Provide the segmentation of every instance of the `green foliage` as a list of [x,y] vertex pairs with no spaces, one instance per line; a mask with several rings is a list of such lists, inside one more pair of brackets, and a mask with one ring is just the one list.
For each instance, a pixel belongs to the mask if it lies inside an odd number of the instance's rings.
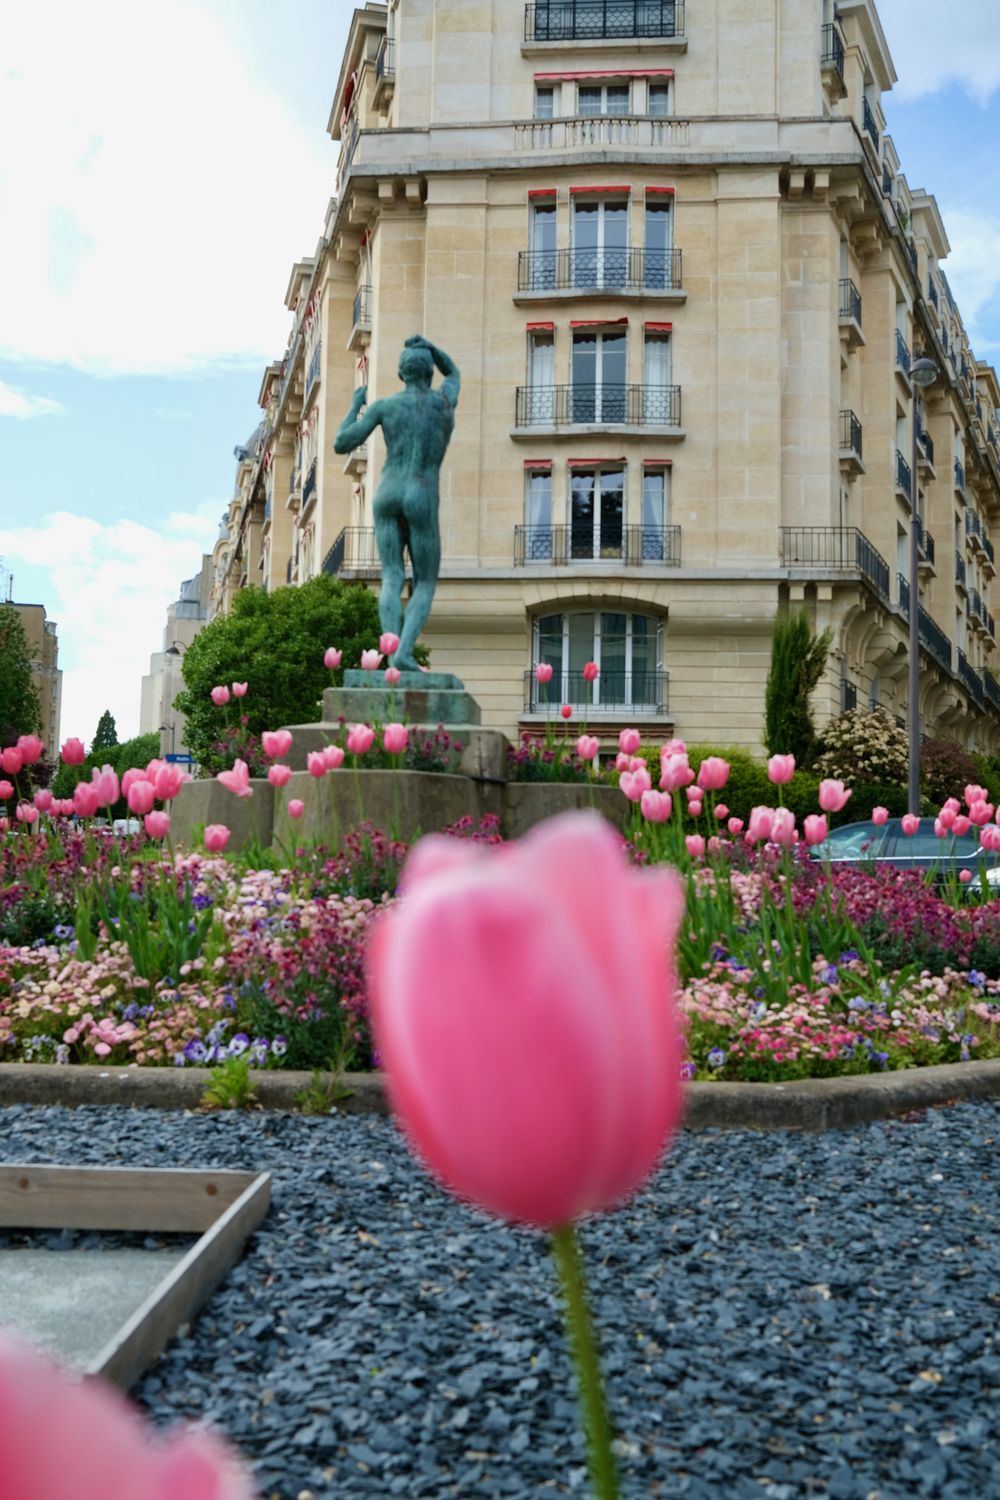
[[108,751],[119,744],[115,720],[109,709],[105,710],[100,717],[90,749],[92,755],[99,751]]
[[251,1059],[246,1055],[229,1057],[213,1070],[211,1079],[204,1089],[201,1102],[205,1109],[245,1109],[256,1103],[251,1070]]
[[32,677],[35,660],[26,638],[20,615],[11,603],[0,604],[0,745],[5,746],[15,742],[20,735],[39,732],[41,727],[41,712],[39,696]]
[[[215,920],[213,908],[199,910],[194,904],[191,884],[186,879],[180,893],[174,875],[163,872],[147,881],[142,891],[135,890],[128,879],[121,879],[96,892],[96,913],[108,931],[125,942],[137,973],[154,986],[166,977],[178,982],[182,965],[192,962],[201,955]],[[78,906],[76,925],[79,929],[82,914]]]
[[352,1091],[344,1085],[343,1073],[353,1052],[350,1042],[344,1038],[336,1054],[330,1058],[325,1069],[313,1069],[308,1086],[296,1093],[296,1103],[302,1113],[313,1115],[328,1115],[338,1104],[351,1096]]
[[816,746],[816,735],[810,702],[811,696],[823,674],[832,639],[832,632],[827,630],[817,637],[813,636],[805,610],[777,617],[773,634],[771,660],[765,695],[765,742],[770,753],[794,754],[798,765],[805,768],[812,762]]
[[819,754],[814,766],[817,776],[841,778],[850,785],[856,780],[884,782],[890,784],[906,784],[908,771],[908,737],[885,708],[878,707],[873,710],[857,708],[845,712],[827,726],[819,743]]
[[927,795],[939,806],[949,797],[956,796],[961,798],[965,785],[982,782],[982,765],[967,752],[958,741],[943,739],[923,740],[920,756],[920,773],[922,785]]
[[[216,618],[200,631],[182,659],[185,688],[176,699],[176,707],[187,716],[186,742],[203,771],[213,772],[230,763],[216,746],[238,712],[251,736],[285,724],[315,721],[322,690],[341,679],[342,669],[333,675],[322,665],[325,648],[335,646],[342,651],[345,666],[357,665],[362,650],[377,645],[380,629],[376,599],[368,588],[322,575],[297,588],[281,588],[269,593],[255,586],[237,592],[231,615]],[[248,682],[247,697],[220,708],[211,703],[211,688],[234,681]]]

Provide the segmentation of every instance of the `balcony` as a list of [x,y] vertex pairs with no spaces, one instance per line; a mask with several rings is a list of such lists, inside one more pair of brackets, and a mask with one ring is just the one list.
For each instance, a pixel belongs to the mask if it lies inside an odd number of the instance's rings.
[[856,474],[865,474],[865,469],[862,459],[862,426],[852,410],[842,410],[839,415],[839,458],[841,466]]
[[594,428],[603,431],[637,428],[667,437],[682,437],[680,385],[573,385],[517,387],[514,436],[537,436],[543,432],[554,433],[564,429]]
[[862,112],[863,129],[878,156],[880,152],[880,132],[873,112],[867,97],[864,97],[862,103],[863,107]]
[[910,603],[911,599],[909,581],[901,574],[897,574],[897,593],[898,607],[905,616],[909,617]]
[[837,26],[832,24],[826,24],[821,27],[821,69],[824,81],[829,87],[834,99],[846,97],[847,92],[845,76],[845,51],[843,39]]
[[374,528],[350,527],[340,531],[323,561],[321,571],[329,576],[340,576],[358,579],[369,579],[380,577],[381,567]]
[[394,39],[386,35],[382,37],[376,54],[373,104],[376,109],[384,109],[391,97],[394,90],[396,71],[396,44]]
[[669,118],[626,115],[622,116],[579,116],[517,122],[513,126],[513,151],[557,151],[602,148],[624,148],[643,149],[688,147],[691,128],[687,120]]
[[634,295],[679,300],[685,295],[682,291],[682,250],[623,249],[619,250],[565,250],[518,253],[518,294],[514,301],[548,300],[553,297],[568,300],[601,294]]
[[1000,685],[990,671],[984,671],[983,680],[986,701],[990,703],[994,708],[1000,709]]
[[967,577],[966,562],[956,550],[954,555],[955,561],[955,579],[956,587],[960,589],[964,592],[967,587],[966,581]]
[[602,715],[611,716],[629,713],[664,715],[668,710],[669,674],[662,669],[626,672],[603,668],[594,682],[586,680],[581,672],[556,671],[548,684],[538,684],[533,671],[524,672],[524,713],[543,715],[556,714],[561,705],[568,704],[591,719]]
[[849,348],[855,348],[865,343],[862,327],[862,298],[853,280],[849,278],[842,278],[839,283],[839,323],[841,335],[845,336]]
[[982,565],[984,572],[988,571],[993,577],[996,574],[994,545],[988,536],[984,526],[981,536],[981,542],[984,555],[982,561]]
[[909,389],[910,382],[911,354],[901,331],[897,329],[895,337],[895,363],[896,373],[901,376]]
[[317,463],[315,459],[311,463],[304,483],[302,493],[302,509],[303,515],[310,505],[315,496],[317,479]]
[[592,565],[612,561],[626,567],[679,566],[681,561],[681,528],[677,526],[654,528],[638,525],[609,527],[603,523],[599,538],[595,540],[593,521],[587,524],[548,526],[516,526],[514,542],[514,567],[543,566],[559,567],[578,564]]
[[525,6],[524,40],[526,44],[553,43],[577,41],[594,42],[645,39],[671,39],[684,37],[685,0],[537,0]]
[[322,344],[320,340],[316,346],[311,357],[307,374],[304,400],[308,401],[313,390],[320,378],[322,354]]
[[965,470],[963,465],[957,457],[954,461],[954,486],[959,495],[964,495],[966,481]]
[[912,504],[912,471],[901,451],[897,449],[895,457],[895,483],[896,491],[906,500],[907,504]]
[[918,467],[928,469],[933,477],[934,465],[934,446],[933,441],[925,428],[918,427],[917,434],[917,459]]
[[958,675],[959,679],[977,704],[982,705],[984,701],[984,687],[983,680],[970,664],[962,650],[958,649],[957,653]]
[[965,514],[965,521],[966,541],[976,551],[983,552],[983,527],[977,512],[970,507],[966,507]]
[[890,577],[888,564],[866,536],[858,528],[810,527],[783,527],[780,533],[781,566],[816,574],[857,573],[881,600],[888,602]]
[[933,659],[950,672],[952,664],[951,642],[945,632],[940,628],[923,607],[919,605],[919,638],[921,643]]
[[939,301],[939,295],[936,284],[932,276],[928,277],[928,285],[929,299],[934,308],[939,311],[940,306]]
[[918,564],[922,570],[935,572],[935,545],[933,536],[924,527],[918,518],[916,523],[918,539]]
[[292,469],[289,479],[289,490],[286,502],[286,510],[295,511],[299,509],[301,502],[301,473],[297,467]]
[[371,320],[372,288],[368,284],[359,288],[354,299],[352,314],[352,328],[347,347],[352,350],[367,347],[371,334]]

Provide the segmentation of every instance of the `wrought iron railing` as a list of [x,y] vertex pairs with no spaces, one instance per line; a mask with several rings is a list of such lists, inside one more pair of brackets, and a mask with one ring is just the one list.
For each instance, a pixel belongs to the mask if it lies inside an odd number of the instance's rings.
[[893,180],[892,176],[887,166],[883,163],[882,182],[883,193],[887,197],[892,198]]
[[951,641],[945,633],[936,623],[922,606],[918,606],[919,610],[919,639],[930,655],[951,672],[952,658]]
[[982,703],[984,698],[984,689],[983,680],[970,664],[962,650],[958,648],[957,655],[957,665],[958,677],[977,703]]
[[347,129],[346,139],[343,138],[343,157],[341,167],[341,174],[346,173],[352,162],[358,142],[360,132],[356,118],[352,116]]
[[320,375],[322,352],[322,344],[320,340],[316,346],[311,357],[307,375],[305,390],[305,395],[307,398]]
[[558,665],[549,683],[540,684],[531,670],[524,672],[524,710],[528,713],[555,713],[566,704],[588,715],[620,713],[624,711],[663,715],[668,709],[669,673],[660,668],[627,672],[601,668],[599,675],[594,681],[585,679],[582,672],[560,671]]
[[971,589],[968,594],[967,603],[967,615],[974,622],[978,622],[982,619],[983,613],[983,606],[981,596],[977,590]]
[[1000,687],[992,673],[987,670],[983,675],[983,682],[986,700],[992,704],[996,708],[1000,709]]
[[956,584],[964,589],[966,586],[966,564],[964,560],[956,550],[955,557],[955,580]]
[[939,294],[933,276],[929,276],[928,281],[929,298],[933,306],[939,310]]
[[354,300],[352,318],[354,328],[371,326],[371,305],[372,288],[368,284],[358,289]]
[[560,290],[603,291],[674,291],[682,286],[682,250],[622,249],[569,249],[546,251],[521,251],[518,260],[518,292],[544,292]]
[[378,577],[381,567],[374,528],[349,527],[341,530],[324,558],[321,571],[328,575],[350,574],[360,577]]
[[395,40],[387,36],[383,36],[377,51],[375,69],[377,82],[386,79],[394,79],[396,70],[395,53]]
[[902,574],[897,573],[897,597],[899,607],[903,614],[908,616],[910,607],[910,586],[908,581]]
[[934,445],[929,433],[926,428],[918,427],[917,435],[918,449],[921,450],[926,460],[929,464],[933,465],[934,461]]
[[837,26],[833,24],[826,24],[821,27],[821,67],[834,67],[843,84],[845,76],[844,70],[845,58],[844,43]]
[[934,538],[924,527],[918,517],[916,523],[918,542],[918,555],[922,556],[931,566],[935,566],[935,549]]
[[910,466],[901,451],[896,449],[896,487],[905,493],[908,500],[912,495],[912,472]]
[[863,457],[862,440],[862,425],[852,410],[841,410],[840,415],[840,452],[852,452],[859,460]]
[[840,298],[839,311],[839,317],[852,319],[860,326],[862,318],[862,299],[857,287],[851,278],[842,278],[839,283]]
[[959,492],[964,492],[966,480],[965,470],[963,465],[957,457],[954,461],[954,479],[955,487]]
[[908,379],[910,374],[911,362],[910,350],[901,331],[896,329],[896,366]]
[[525,7],[525,40],[530,42],[675,37],[684,36],[685,0],[536,0]]
[[870,138],[877,153],[880,146],[880,133],[874,115],[867,97],[863,97],[863,126]]
[[[918,266],[919,266],[917,249],[913,240],[907,240],[907,250],[913,271],[915,275],[919,275]],[[944,351],[948,354],[947,344]]]
[[783,567],[804,568],[819,572],[859,572],[864,580],[883,600],[888,601],[890,573],[888,564],[864,533],[857,528],[813,527],[783,527],[781,531],[781,559]]
[[317,461],[314,459],[307,474],[303,485],[302,502],[303,508],[309,504],[315,492],[317,479]]
[[978,513],[970,507],[966,507],[965,514],[965,529],[967,538],[972,539],[976,544],[981,543],[982,527]]
[[679,427],[681,419],[681,388],[677,385],[664,386],[654,385],[574,384],[576,385],[518,387],[516,393],[515,425],[519,428],[538,426],[611,425]]
[[602,523],[597,535],[592,520],[586,523],[550,526],[516,526],[514,540],[514,563],[516,567],[542,565],[563,566],[569,564],[615,561],[626,566],[679,566],[681,561],[681,526],[655,527]]
[[995,552],[994,545],[986,533],[984,528],[981,536],[982,544],[987,559],[992,566],[995,562]]

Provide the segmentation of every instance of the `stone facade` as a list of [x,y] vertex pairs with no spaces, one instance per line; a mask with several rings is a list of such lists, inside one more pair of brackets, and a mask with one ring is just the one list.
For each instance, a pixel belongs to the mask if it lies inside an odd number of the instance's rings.
[[47,619],[45,607],[39,604],[23,604],[8,600],[19,615],[34,663],[32,677],[39,698],[41,713],[41,737],[45,743],[47,759],[55,761],[59,754],[62,682],[62,672],[58,664],[58,640],[56,623]]
[[181,584],[179,596],[168,608],[161,649],[150,656],[149,672],[142,677],[139,734],[158,733],[160,737],[160,754],[185,753],[186,718],[174,707],[174,699],[183,690],[182,662],[184,653],[207,621],[210,592],[214,577],[212,557],[203,555],[201,568],[197,574]]
[[[385,451],[379,434],[345,460],[331,445],[357,383],[374,399],[397,389],[396,361],[406,335],[422,331],[455,358],[464,376],[457,425],[442,474],[443,574],[428,636],[435,669],[459,674],[483,707],[483,723],[512,734],[553,712],[530,687],[534,662],[553,662],[552,704],[568,701],[591,724],[642,723],[648,735],[760,747],[771,632],[778,610],[804,603],[817,627],[832,626],[835,644],[816,705],[822,720],[857,700],[906,716],[908,547],[914,470],[920,523],[921,709],[925,734],[957,736],[972,749],[1000,749],[1000,691],[990,671],[997,629],[988,603],[1000,493],[996,373],[974,357],[941,267],[949,246],[935,200],[902,176],[881,106],[896,77],[872,0],[840,0],[821,17],[815,0],[586,0],[496,4],[496,0],[394,0],[355,11],[328,127],[341,155],[322,240],[293,270],[285,300],[294,321],[285,358],[264,372],[261,426],[244,450],[217,564],[216,609],[243,583],[299,583],[321,570],[352,580],[378,577],[370,506]],[[940,367],[937,383],[920,393],[907,371],[920,354]],[[602,667],[595,689],[579,673],[592,656]]]

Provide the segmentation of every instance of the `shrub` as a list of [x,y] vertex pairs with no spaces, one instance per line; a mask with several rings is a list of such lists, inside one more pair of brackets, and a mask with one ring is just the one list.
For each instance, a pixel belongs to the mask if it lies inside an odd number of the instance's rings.
[[920,761],[921,782],[926,793],[938,806],[951,796],[961,797],[964,787],[971,782],[977,783],[981,781],[981,766],[956,740],[937,739],[924,741],[921,746]]
[[847,711],[829,724],[823,734],[814,768],[818,776],[839,778],[850,784],[857,782],[875,782],[906,785],[908,766],[908,741],[905,732],[897,726],[889,713],[882,707],[872,710],[857,708]]
[[815,754],[816,738],[810,699],[823,674],[833,634],[829,629],[817,637],[812,635],[805,610],[779,617],[775,623],[772,641],[771,661],[765,693],[765,742],[770,753],[793,753],[799,766],[806,768]]

